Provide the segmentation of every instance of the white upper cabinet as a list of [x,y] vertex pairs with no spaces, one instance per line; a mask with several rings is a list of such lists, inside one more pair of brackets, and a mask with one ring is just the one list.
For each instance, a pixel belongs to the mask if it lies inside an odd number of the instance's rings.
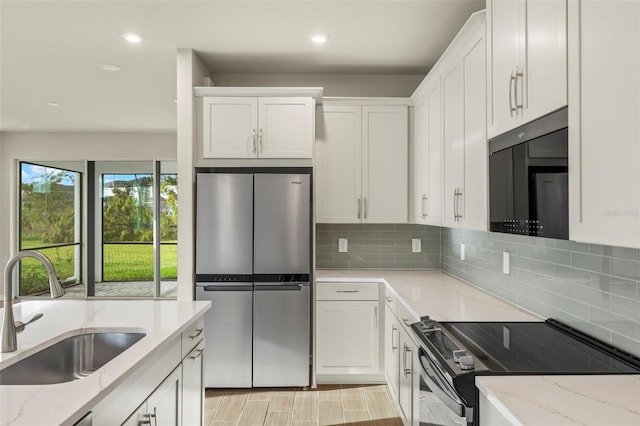
[[566,20],[567,0],[487,0],[487,9],[488,90],[488,136],[491,138],[567,105],[567,27]]
[[257,143],[258,115],[257,98],[231,97],[204,97],[203,102],[203,153],[205,158],[257,158]]
[[313,154],[315,103],[311,97],[240,97],[204,96],[203,101],[203,158],[311,158]]
[[406,223],[408,218],[408,108],[404,106],[364,106],[362,110],[363,170],[362,189],[363,205],[362,215],[363,223]]
[[337,105],[326,102],[318,108],[317,117],[318,128],[316,138],[316,222],[321,223],[406,223],[408,212],[408,125],[407,106],[387,105]]
[[469,34],[464,45],[455,56],[451,57],[442,74],[443,154],[443,209],[442,224],[446,226],[483,230],[487,230],[487,170],[486,113],[486,56],[484,34],[484,20],[480,24],[469,28]]
[[415,125],[414,166],[414,215],[416,223],[435,225],[439,225],[442,217],[442,125],[440,75],[438,74],[429,77],[429,82],[426,86],[425,93],[415,101]]
[[569,1],[569,139],[570,239],[583,242],[640,248],[640,1],[579,1]]
[[360,223],[359,203],[361,199],[362,161],[361,118],[361,106],[334,106],[324,105],[317,108],[316,165],[315,171],[316,203],[316,221],[322,223]]

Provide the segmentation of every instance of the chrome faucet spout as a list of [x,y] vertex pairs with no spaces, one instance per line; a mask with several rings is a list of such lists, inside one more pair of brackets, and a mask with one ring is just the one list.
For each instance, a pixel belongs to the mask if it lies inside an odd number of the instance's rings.
[[10,259],[7,263],[4,270],[4,319],[1,332],[2,347],[1,352],[3,353],[17,351],[17,340],[16,336],[17,332],[16,325],[14,321],[12,300],[13,298],[12,271],[16,264],[21,260],[27,257],[31,257],[40,261],[47,271],[51,296],[53,298],[58,298],[64,295],[64,290],[61,285],[57,276],[54,268],[49,259],[44,255],[35,251],[28,250],[19,252]]

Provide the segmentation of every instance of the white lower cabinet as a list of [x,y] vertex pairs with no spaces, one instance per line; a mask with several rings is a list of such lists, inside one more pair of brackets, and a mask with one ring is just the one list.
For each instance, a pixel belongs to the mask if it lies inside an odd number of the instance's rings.
[[405,425],[419,425],[419,362],[417,346],[411,337],[413,332],[409,325],[417,320],[396,296],[388,291],[385,297],[386,302],[385,313],[385,348],[384,352],[385,374],[390,391]]
[[181,412],[182,406],[181,402],[182,390],[182,365],[179,365],[153,392],[129,418],[124,423],[125,426],[151,425],[181,425]]
[[182,378],[182,424],[186,426],[193,425],[202,425],[204,419],[203,400],[204,384],[203,380],[204,346],[204,340],[203,340],[183,359]]
[[361,379],[367,382],[383,380],[383,372],[381,368],[381,319],[379,289],[379,283],[321,283],[316,286],[316,351],[315,362],[316,376],[319,383],[327,383],[354,382]]
[[385,376],[393,399],[397,399],[399,382],[400,360],[400,344],[399,340],[400,326],[398,321],[394,315],[391,308],[387,305],[385,308],[385,340],[384,344],[385,368]]
[[400,366],[398,388],[398,399],[399,403],[405,423],[410,424],[419,424],[419,390],[418,351],[416,346],[409,334],[413,332],[409,329],[402,328],[400,332]]
[[160,352],[150,356],[141,367],[134,370],[120,385],[93,408],[93,426],[121,424],[128,426],[148,425],[159,426],[201,425],[203,418],[204,397],[203,378],[203,358],[202,354],[204,350],[203,323],[201,318],[172,341]]

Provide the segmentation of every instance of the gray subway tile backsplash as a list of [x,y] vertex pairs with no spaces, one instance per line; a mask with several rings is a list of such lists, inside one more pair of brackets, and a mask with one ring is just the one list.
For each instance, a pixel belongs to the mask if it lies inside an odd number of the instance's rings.
[[[543,316],[556,318],[586,333],[634,354],[640,357],[640,250],[534,237],[408,224],[362,224],[348,225],[316,224],[316,265],[318,269],[399,269],[408,270],[441,269],[491,293]],[[511,253],[511,272],[508,276],[502,273],[502,251]],[[349,238],[349,253],[338,253],[338,238]],[[418,254],[411,253],[411,238],[421,238],[422,252]],[[460,243],[466,245],[466,261],[460,261]]]
[[[441,262],[440,247],[441,243],[440,228],[408,224],[316,224],[316,252],[322,256],[316,256],[316,268],[321,269],[396,269],[415,270],[440,269]],[[338,238],[348,238],[348,253],[338,253]],[[412,253],[411,246],[411,238],[420,238],[422,253]]]

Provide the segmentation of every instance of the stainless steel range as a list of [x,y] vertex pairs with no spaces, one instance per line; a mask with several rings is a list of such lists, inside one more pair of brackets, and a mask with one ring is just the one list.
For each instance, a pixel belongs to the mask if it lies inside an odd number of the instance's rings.
[[596,340],[558,321],[550,319],[544,322],[435,322],[427,316],[411,326],[420,340],[419,358],[420,362],[420,425],[457,425],[478,424],[478,391],[475,385],[475,376],[480,375],[539,375],[562,374],[640,374],[640,359],[602,342]]

